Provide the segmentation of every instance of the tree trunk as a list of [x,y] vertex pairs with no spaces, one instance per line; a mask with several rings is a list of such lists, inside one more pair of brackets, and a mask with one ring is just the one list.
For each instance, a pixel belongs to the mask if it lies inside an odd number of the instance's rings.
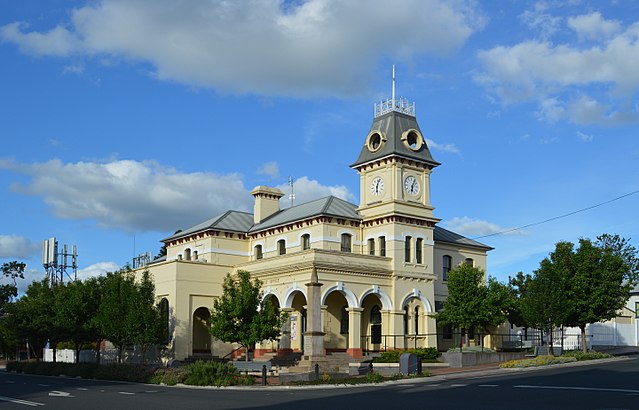
[[582,351],[584,353],[588,352],[587,351],[586,338],[586,334],[585,325],[581,325],[579,326],[581,333]]
[[551,326],[548,333],[548,354],[552,356],[554,356],[553,345],[553,329]]
[[247,344],[246,349],[245,361],[248,362],[249,360],[249,347]]

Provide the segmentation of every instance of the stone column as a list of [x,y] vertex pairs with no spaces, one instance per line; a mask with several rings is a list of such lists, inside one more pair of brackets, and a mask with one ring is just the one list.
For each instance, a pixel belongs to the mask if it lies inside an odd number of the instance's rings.
[[287,320],[283,324],[281,330],[281,334],[278,347],[277,354],[279,356],[285,356],[292,353],[291,342],[291,314],[294,310],[291,308],[282,308],[281,312],[288,314]]
[[437,341],[437,337],[436,332],[437,334],[436,322],[435,318],[432,316],[430,312],[425,312],[425,316],[424,320],[425,326],[425,333],[428,334],[424,343],[423,347],[433,347],[438,348]]
[[313,268],[310,282],[306,284],[307,288],[307,307],[307,330],[304,334],[304,354],[307,359],[312,362],[321,361],[325,361],[324,336],[322,319],[321,298],[321,288],[323,284],[319,282],[316,268]]
[[363,349],[361,345],[361,315],[364,309],[362,308],[347,308],[349,315],[349,323],[348,346],[347,353],[354,358],[363,358]]

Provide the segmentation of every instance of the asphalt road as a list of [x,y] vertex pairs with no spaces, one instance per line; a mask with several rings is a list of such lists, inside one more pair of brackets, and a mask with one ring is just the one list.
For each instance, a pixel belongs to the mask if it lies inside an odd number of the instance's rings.
[[628,359],[586,364],[573,367],[555,366],[533,371],[512,371],[498,375],[476,375],[471,377],[455,375],[406,381],[401,384],[390,384],[342,388],[300,388],[256,387],[247,389],[186,388],[23,375],[0,372],[0,409],[24,409],[32,407],[59,409],[224,409],[249,408],[274,409],[467,409],[639,409],[639,356]]

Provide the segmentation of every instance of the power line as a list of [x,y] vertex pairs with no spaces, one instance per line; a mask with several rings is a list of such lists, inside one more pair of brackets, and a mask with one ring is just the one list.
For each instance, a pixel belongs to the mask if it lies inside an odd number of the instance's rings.
[[579,213],[593,209],[610,203],[624,198],[635,194],[639,193],[639,190],[637,190],[612,199],[607,201],[590,206],[574,211],[561,215],[557,216],[544,220],[532,223],[518,227],[505,230],[473,238],[474,239],[478,239],[500,235],[526,228],[539,225],[570,216]]

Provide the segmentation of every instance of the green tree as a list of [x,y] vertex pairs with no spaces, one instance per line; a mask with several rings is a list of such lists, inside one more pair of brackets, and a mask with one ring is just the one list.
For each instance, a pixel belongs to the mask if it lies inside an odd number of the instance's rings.
[[84,282],[80,281],[67,282],[67,284],[55,287],[55,319],[57,323],[56,328],[62,332],[61,339],[72,341],[75,352],[75,362],[79,363],[80,353],[83,345],[95,341],[99,339],[99,333],[94,324],[94,319],[98,311],[100,299],[100,294],[97,280],[90,279]]
[[[489,278],[488,285],[484,282],[484,272],[480,269],[463,263],[449,272],[447,284],[448,288],[448,295],[442,311],[434,316],[440,323],[447,324],[459,329],[482,328],[486,330],[491,326],[496,326],[502,323],[505,319],[510,296],[508,288],[493,278]],[[463,343],[460,338],[460,349]]]
[[16,329],[17,335],[21,340],[27,340],[32,355],[39,361],[41,358],[42,352],[48,340],[52,339],[53,348],[58,341],[57,337],[53,311],[54,303],[54,294],[47,279],[39,282],[34,281],[29,286],[25,295],[16,301],[12,308],[10,319],[11,325]]
[[13,281],[13,285],[17,287],[17,278],[24,279],[24,271],[26,267],[26,264],[22,262],[12,261],[11,262],[3,263],[1,268],[0,268],[4,277],[9,278]]
[[250,273],[245,271],[239,271],[236,277],[227,274],[223,286],[223,294],[215,300],[211,312],[211,319],[210,333],[222,342],[237,343],[246,349],[246,360],[249,360],[249,350],[258,342],[265,340],[273,340],[279,337],[282,324],[285,319],[285,315],[279,313],[269,300],[263,301],[261,288],[262,284],[258,279],[251,281]]
[[135,309],[136,289],[135,279],[133,273],[129,270],[121,270],[114,272],[109,272],[103,277],[99,278],[102,291],[101,302],[94,320],[95,325],[100,331],[101,335],[115,346],[118,352],[118,363],[122,363],[122,356],[125,348],[134,344],[136,335],[135,330],[131,320],[132,316],[131,311]]
[[559,327],[566,324],[572,308],[570,301],[570,283],[571,275],[569,271],[569,261],[573,252],[574,245],[569,242],[559,242],[552,253],[540,262],[540,267],[533,272],[533,276],[527,279],[525,285],[525,293],[521,301],[522,312],[524,321],[528,326],[543,330],[548,336],[549,343],[552,353],[552,332],[555,327]]
[[129,312],[129,320],[134,332],[134,342],[141,347],[142,352],[142,363],[145,363],[147,351],[152,346],[161,342],[163,338],[163,321],[158,306],[154,304],[155,296],[155,287],[148,270],[143,272],[141,280],[137,285],[137,289],[136,296],[133,302],[133,310]]
[[570,285],[570,294],[571,310],[566,325],[579,327],[582,341],[582,350],[586,352],[586,325],[611,319],[617,316],[617,311],[623,308],[629,298],[634,283],[629,280],[629,267],[621,253],[606,244],[596,244],[587,239],[580,239],[578,249],[572,254],[572,258],[563,261],[567,265],[565,269],[571,276]]

